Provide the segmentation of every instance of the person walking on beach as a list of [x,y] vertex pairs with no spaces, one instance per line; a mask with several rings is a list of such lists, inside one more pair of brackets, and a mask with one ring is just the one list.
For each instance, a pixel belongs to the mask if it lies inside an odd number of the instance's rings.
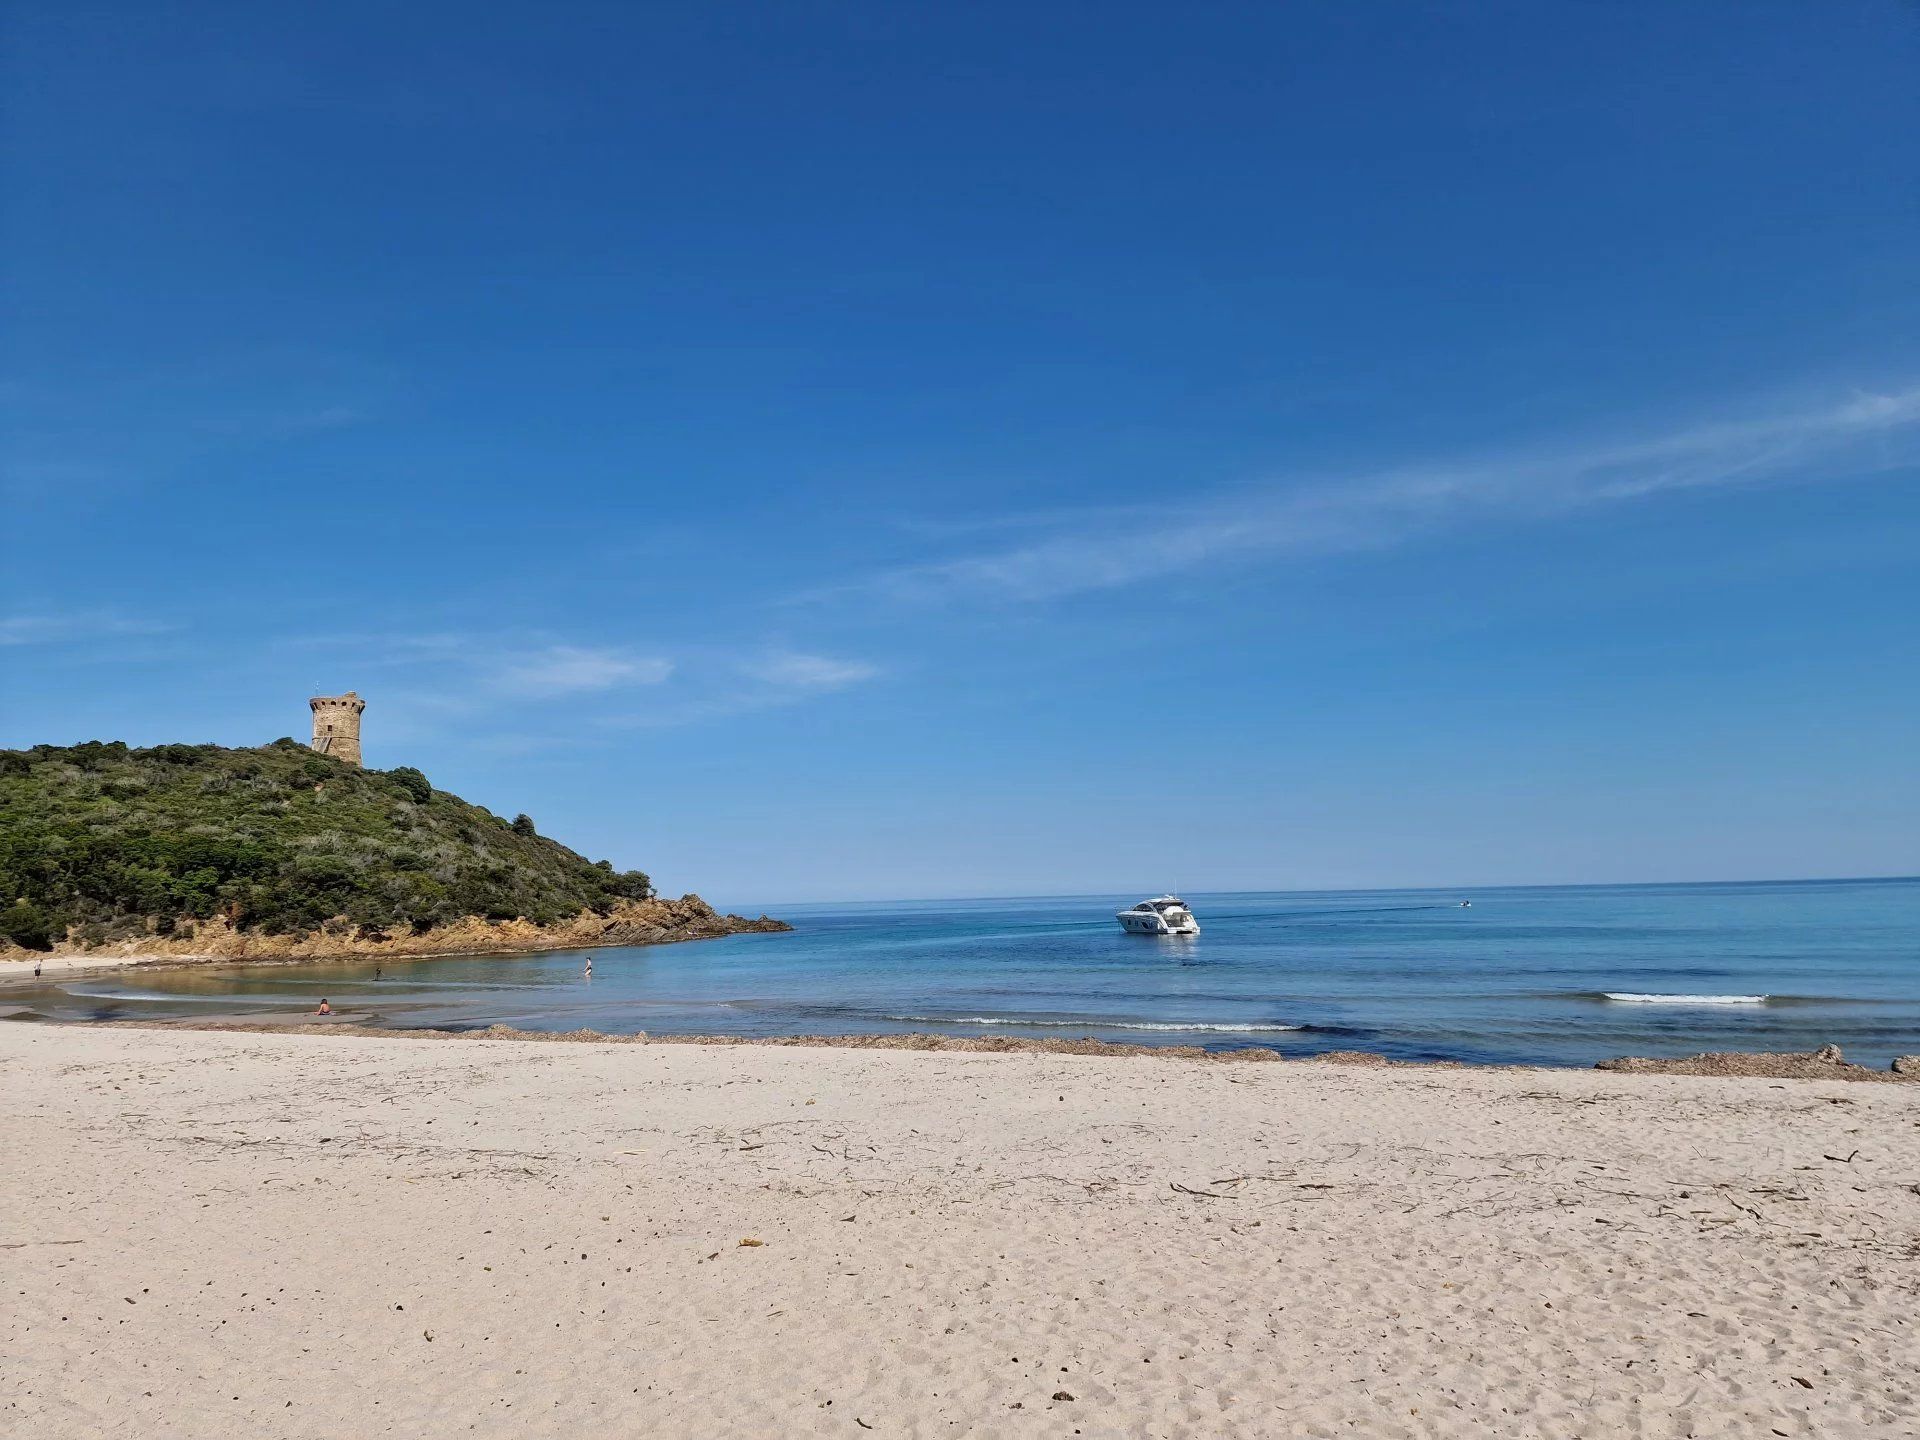
[[42,972],[42,962],[36,958],[33,974],[36,979],[41,978]]

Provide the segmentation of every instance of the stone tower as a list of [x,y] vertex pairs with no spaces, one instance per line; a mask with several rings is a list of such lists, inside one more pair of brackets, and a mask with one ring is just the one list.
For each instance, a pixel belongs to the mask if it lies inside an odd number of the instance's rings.
[[340,696],[316,696],[309,701],[313,715],[312,749],[332,756],[357,767],[362,764],[360,736],[361,718],[366,702],[350,691]]

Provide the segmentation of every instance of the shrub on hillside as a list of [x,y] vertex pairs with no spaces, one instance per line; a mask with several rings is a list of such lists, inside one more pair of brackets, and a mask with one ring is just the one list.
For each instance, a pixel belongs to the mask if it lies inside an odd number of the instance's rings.
[[388,777],[417,804],[425,804],[431,799],[432,787],[423,773],[414,767],[399,767],[387,772]]
[[174,744],[132,751],[116,743],[0,752],[0,906],[0,937],[27,948],[45,948],[76,927],[89,940],[138,936],[181,922],[222,917],[240,928],[304,932],[339,916],[372,930],[395,926],[424,930],[469,915],[551,921],[653,894],[647,875],[593,862],[538,834],[524,816],[511,825],[432,786],[418,770],[362,771],[285,739],[254,750]]

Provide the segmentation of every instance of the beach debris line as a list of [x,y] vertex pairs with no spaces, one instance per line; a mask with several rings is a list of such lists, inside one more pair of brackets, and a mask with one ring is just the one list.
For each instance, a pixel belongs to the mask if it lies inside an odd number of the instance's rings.
[[1795,1079],[1831,1079],[1892,1082],[1920,1080],[1920,1058],[1898,1057],[1885,1072],[1845,1060],[1839,1045],[1827,1044],[1812,1052],[1705,1052],[1682,1058],[1623,1057],[1596,1062],[1595,1069],[1632,1073]]

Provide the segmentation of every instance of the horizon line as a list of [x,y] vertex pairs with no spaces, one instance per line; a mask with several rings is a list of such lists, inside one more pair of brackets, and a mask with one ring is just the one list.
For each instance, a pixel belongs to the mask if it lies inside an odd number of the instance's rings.
[[[1919,872],[1866,875],[1827,875],[1700,880],[1578,882],[1478,883],[1454,886],[1436,885],[1322,887],[1294,889],[1237,889],[1185,891],[1192,896],[1274,895],[1335,895],[1477,893],[1520,890],[1699,888],[1775,885],[1858,884],[1907,883],[1920,882]],[[754,902],[748,907],[959,903],[992,901],[1101,900],[1134,892],[1130,891],[1046,892],[1008,895],[987,894],[895,896]]]

